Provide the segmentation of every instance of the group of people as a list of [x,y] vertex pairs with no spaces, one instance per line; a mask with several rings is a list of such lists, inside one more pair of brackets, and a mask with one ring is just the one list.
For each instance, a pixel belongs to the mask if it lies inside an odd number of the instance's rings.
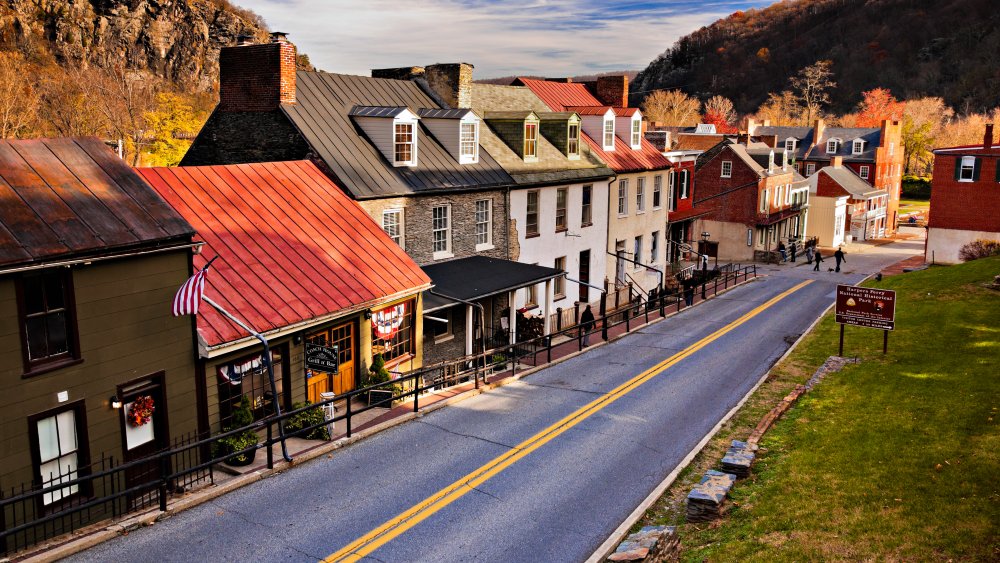
[[[807,263],[814,264],[813,271],[819,271],[820,265],[824,260],[821,251],[813,245],[807,245],[805,251]],[[788,261],[795,262],[797,253],[797,245],[795,241],[791,241],[788,248],[780,241],[777,249],[781,257],[783,263]],[[833,254],[836,263],[834,271],[840,272],[842,263],[846,263],[846,258],[841,246]]]

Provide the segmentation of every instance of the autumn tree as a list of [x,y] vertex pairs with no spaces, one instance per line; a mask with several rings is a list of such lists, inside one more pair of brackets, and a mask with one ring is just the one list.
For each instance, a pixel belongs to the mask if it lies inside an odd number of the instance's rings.
[[69,137],[80,136],[95,136],[106,137],[109,133],[105,118],[91,95],[91,86],[99,77],[96,70],[75,68],[65,69],[53,65],[41,69],[37,76],[37,90],[39,94],[39,125],[41,134],[49,136]]
[[673,126],[692,126],[698,123],[701,105],[698,100],[678,90],[657,90],[646,96],[641,105],[644,115],[651,121],[661,122]]
[[756,120],[761,121],[767,120],[772,126],[795,126],[801,124],[802,109],[794,93],[790,91],[786,90],[778,94],[774,93],[770,93],[767,99],[758,109],[754,117]]
[[832,61],[828,60],[821,60],[802,69],[789,80],[793,89],[797,94],[797,99],[804,109],[806,122],[808,124],[812,123],[813,119],[821,115],[822,108],[830,103],[829,90],[837,86],[833,80]]
[[712,109],[706,112],[702,117],[702,123],[714,125],[717,133],[729,134],[732,133],[737,133],[737,128],[727,120],[725,116],[717,110]]
[[902,118],[902,142],[906,161],[905,168],[907,173],[919,173],[929,170],[933,161],[933,156],[930,151],[938,145],[937,140],[946,126],[951,122],[954,116],[954,111],[940,97],[926,97],[906,102]]
[[890,90],[883,88],[877,88],[862,93],[863,99],[858,108],[858,114],[855,127],[880,127],[884,120],[901,120],[904,113],[905,103],[899,101],[891,94]]
[[124,141],[128,161],[133,166],[137,166],[145,146],[154,136],[147,118],[156,108],[158,95],[163,89],[163,82],[155,77],[142,73],[128,70],[122,64],[110,64],[101,67],[98,75],[90,86],[89,95],[104,118],[110,133],[110,138]]
[[37,92],[29,78],[33,73],[21,54],[12,52],[0,52],[0,138],[15,138],[31,134],[36,115],[37,101]]
[[722,96],[716,95],[709,99],[704,105],[705,115],[712,115],[717,119],[721,119],[724,123],[730,126],[735,126],[737,121],[737,115],[732,101]]

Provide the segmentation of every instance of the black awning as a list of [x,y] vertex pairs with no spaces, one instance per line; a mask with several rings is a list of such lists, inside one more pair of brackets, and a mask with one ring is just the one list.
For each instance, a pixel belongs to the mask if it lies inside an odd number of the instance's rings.
[[[465,258],[423,266],[423,270],[432,280],[434,293],[467,301],[472,301],[522,288],[565,275],[563,271],[558,269],[481,256],[474,256]],[[424,312],[442,309],[455,304],[453,301],[425,292]]]

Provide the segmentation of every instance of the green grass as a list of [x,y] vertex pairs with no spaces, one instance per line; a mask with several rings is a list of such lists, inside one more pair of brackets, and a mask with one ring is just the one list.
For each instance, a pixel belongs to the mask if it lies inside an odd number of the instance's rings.
[[914,212],[920,212],[924,213],[928,211],[930,207],[930,202],[927,200],[921,200],[901,199],[899,206],[899,213],[902,214]]
[[[863,361],[831,375],[804,397],[766,436],[751,478],[734,486],[729,515],[717,524],[681,526],[681,537],[686,561],[929,560],[1000,560],[1000,339],[1000,293],[982,286],[1000,272],[1000,257],[949,267],[938,267],[893,277],[869,285],[897,290],[897,330],[890,335],[888,356],[881,355],[882,331],[847,326],[845,355],[859,355]],[[776,367],[766,385],[695,463],[696,471],[678,482],[641,523],[683,523],[683,497],[703,469],[716,465],[727,440],[746,437],[754,424],[794,383],[804,381],[830,355],[836,353],[838,327],[828,314],[785,362]]]

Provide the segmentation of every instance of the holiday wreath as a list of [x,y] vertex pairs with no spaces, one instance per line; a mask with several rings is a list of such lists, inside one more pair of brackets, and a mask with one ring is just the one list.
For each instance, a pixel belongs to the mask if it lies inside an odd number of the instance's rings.
[[138,396],[131,404],[127,414],[127,418],[132,427],[139,427],[145,425],[151,420],[153,412],[155,408],[152,397],[148,396]]

